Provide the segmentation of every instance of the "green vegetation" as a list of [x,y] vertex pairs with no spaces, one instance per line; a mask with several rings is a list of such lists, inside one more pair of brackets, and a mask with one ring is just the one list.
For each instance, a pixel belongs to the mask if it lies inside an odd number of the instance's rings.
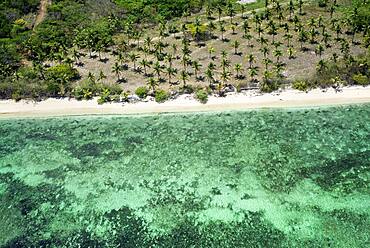
[[170,96],[168,92],[162,89],[158,90],[156,90],[155,93],[155,101],[159,103],[163,103],[164,102],[168,99],[169,99],[169,95]]
[[355,84],[366,86],[366,85],[370,84],[370,80],[369,77],[360,73],[358,74],[356,74],[352,76],[352,78]]
[[342,84],[349,85],[365,85],[370,84],[369,80],[367,80],[370,76],[370,52],[365,56],[360,56],[356,58],[349,56],[335,62],[331,61],[322,61],[318,65],[318,69],[315,76],[309,80],[313,86],[327,87],[329,86]]
[[307,91],[309,88],[309,86],[307,82],[302,80],[298,80],[294,82],[293,81],[292,88],[295,89],[302,91]]
[[[167,92],[192,93],[195,85],[210,89],[212,93],[224,96],[231,89],[241,90],[258,89],[263,92],[271,92],[288,85],[298,89],[305,90],[316,87],[327,87],[335,85],[366,85],[369,78],[370,13],[368,0],[328,0],[315,2],[297,1],[258,1],[252,4],[242,5],[233,0],[191,1],[180,0],[126,1],[121,0],[111,1],[91,0],[87,1],[67,0],[51,1],[46,17],[38,26],[34,25],[39,6],[39,0],[5,0],[0,5],[0,99],[19,99],[30,98],[38,100],[50,97],[74,97],[78,99],[90,99],[95,96],[100,96],[100,102],[112,101],[103,90],[113,86],[127,92],[134,92],[141,98],[145,98],[150,91],[154,93],[158,86]],[[307,85],[297,85],[297,79],[303,78]],[[147,92],[139,82],[147,82]],[[110,92],[114,99],[119,99],[118,94]]]
[[208,92],[202,89],[200,89],[196,91],[195,94],[195,99],[196,99],[200,102],[204,104],[207,103],[208,99]]
[[143,86],[140,87],[139,87],[135,90],[135,94],[142,99],[146,98],[148,94],[149,90],[147,87]]

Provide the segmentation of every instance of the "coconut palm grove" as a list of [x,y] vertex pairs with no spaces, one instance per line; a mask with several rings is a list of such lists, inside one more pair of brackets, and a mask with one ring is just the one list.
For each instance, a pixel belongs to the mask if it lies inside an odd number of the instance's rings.
[[95,103],[97,108],[109,105],[152,104],[160,106],[184,97],[198,100],[197,106],[209,106],[210,102],[252,92],[264,96],[291,90],[303,95],[316,91],[340,95],[343,89],[368,89],[370,82],[370,0],[49,0],[1,0],[0,5],[0,247],[163,247],[196,248],[313,247],[365,248],[370,245],[370,103],[220,111],[136,114],[111,114],[105,113],[64,116],[7,116],[1,108],[7,104],[27,103],[36,105],[51,100]]

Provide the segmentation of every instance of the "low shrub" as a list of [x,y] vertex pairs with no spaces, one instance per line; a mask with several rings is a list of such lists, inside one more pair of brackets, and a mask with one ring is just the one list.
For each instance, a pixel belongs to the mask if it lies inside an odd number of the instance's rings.
[[73,93],[74,98],[78,100],[89,100],[93,98],[94,94],[91,90],[87,88],[83,88],[79,86],[75,88],[74,88],[72,93]]
[[110,85],[104,85],[105,88],[109,89],[109,90],[112,96],[113,95],[117,95],[119,96],[123,91],[122,87],[120,85],[116,84],[112,84]]
[[21,100],[22,98],[21,93],[20,95],[19,91],[16,91],[12,93],[12,97],[11,98],[15,101],[17,102]]
[[169,98],[169,93],[164,90],[157,90],[155,93],[155,101],[159,103],[163,103],[165,101]]
[[139,87],[135,90],[135,94],[140,98],[143,99],[147,97],[149,90],[147,87],[143,86],[140,87]]
[[293,89],[295,89],[301,91],[307,91],[309,89],[309,85],[308,82],[299,80],[295,81],[294,81],[292,85]]
[[58,80],[69,81],[73,80],[78,79],[79,75],[78,71],[74,68],[73,69],[70,65],[64,64],[60,64],[49,68],[48,70],[47,68],[46,74],[47,80]]
[[279,89],[279,85],[281,85],[276,81],[265,81],[267,82],[262,82],[260,88],[261,92],[270,93]]
[[360,74],[356,74],[352,76],[352,78],[355,84],[365,86],[369,84],[370,84],[370,79],[365,75],[363,75],[359,73]]
[[195,99],[196,99],[200,102],[204,104],[207,103],[208,99],[208,94],[205,90],[201,89],[199,90],[197,90],[195,94]]
[[107,88],[105,88],[101,93],[99,98],[98,99],[98,104],[104,104],[104,103],[112,101],[111,94],[110,90]]

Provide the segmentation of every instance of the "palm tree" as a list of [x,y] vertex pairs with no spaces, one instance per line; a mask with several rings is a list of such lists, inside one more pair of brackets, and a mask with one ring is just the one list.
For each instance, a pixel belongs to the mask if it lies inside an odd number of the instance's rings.
[[149,50],[150,51],[151,50],[152,40],[152,38],[148,36],[144,39],[144,43],[145,45]]
[[232,33],[233,35],[237,34],[235,31],[237,27],[235,24],[231,24]]
[[228,14],[230,18],[230,23],[233,23],[233,18],[235,15],[235,10],[232,4],[230,2],[227,7],[228,9]]
[[121,81],[120,80],[121,67],[118,62],[115,62],[115,63],[112,69],[112,72],[116,74],[117,78],[117,81]]
[[260,16],[256,14],[254,14],[254,19],[256,26],[256,30],[258,26],[261,25],[262,21],[261,16]]
[[168,54],[165,58],[165,59],[168,63],[169,67],[172,67],[172,62],[174,58],[171,54]]
[[216,28],[215,24],[213,23],[215,22],[210,21],[207,26],[207,29],[211,38],[212,38],[214,37],[213,32]]
[[129,55],[129,57],[131,61],[132,63],[133,61],[133,68],[136,72],[136,63],[139,57],[139,55],[134,52],[131,52]]
[[227,54],[226,50],[222,50],[221,53],[221,57],[222,59],[226,59],[227,55]]
[[76,49],[73,49],[72,52],[72,57],[74,61],[74,63],[78,63],[79,59],[80,59],[81,55]]
[[212,62],[210,62],[207,67],[207,68],[212,70],[212,71],[216,69],[216,65]]
[[289,33],[286,33],[284,36],[284,38],[287,42],[287,47],[290,47],[291,43],[290,45],[290,42],[293,37],[293,35]]
[[320,44],[318,44],[315,50],[316,55],[319,55],[321,59],[322,54],[324,50],[324,47]]
[[66,63],[71,67],[73,67],[74,60],[70,57],[68,55],[64,60],[65,64]]
[[242,72],[243,68],[242,70],[242,65],[239,63],[238,63],[234,65],[234,69],[236,73],[236,78],[239,79],[240,77],[240,72]]
[[327,66],[325,61],[321,59],[318,63],[317,66],[317,71],[320,73],[324,72],[323,71]]
[[223,71],[222,71],[220,76],[222,81],[222,84],[225,85],[230,78],[230,72],[226,70],[225,70]]
[[163,51],[164,46],[165,48],[165,43],[164,45],[163,41],[159,40],[155,45],[155,53],[157,56],[158,59],[158,56],[162,55]]
[[215,51],[214,47],[209,46],[208,48],[209,58],[213,60],[213,55],[211,54],[215,53]]
[[178,49],[176,44],[174,44],[176,43],[172,44],[172,50],[174,56],[176,54]]
[[244,20],[242,26],[244,33],[244,35],[248,34],[250,29],[250,28],[249,24],[247,20]]
[[261,27],[263,26],[258,26],[256,30],[258,32],[258,36],[260,39],[261,35],[262,33],[263,35],[264,29]]
[[255,56],[253,54],[249,54],[247,57],[249,64],[249,69],[251,69],[253,64],[255,61]]
[[310,39],[310,43],[312,44],[316,43],[316,37],[318,33],[318,32],[315,28],[311,28],[309,31]]
[[265,21],[266,20],[268,21],[271,20],[271,16],[272,14],[270,8],[266,8],[264,14]]
[[162,40],[166,33],[166,28],[167,30],[166,24],[163,22],[165,21],[161,21],[159,24],[159,36],[161,40]]
[[276,63],[279,63],[280,58],[283,54],[281,50],[277,49],[275,50],[274,51],[274,55],[276,58]]
[[292,16],[294,13],[295,8],[294,5],[293,0],[290,0],[288,8],[289,10],[289,20],[292,20]]
[[296,14],[293,19],[294,27],[296,31],[302,30],[300,29],[302,28],[298,27],[302,25],[298,16]]
[[245,5],[242,4],[241,7],[241,12],[242,16],[241,14],[242,19],[243,19],[247,18],[244,16],[246,8],[245,9]]
[[217,8],[218,13],[218,17],[219,23],[221,21],[221,17],[223,10],[221,5],[218,5]]
[[338,86],[343,82],[339,76],[331,78],[331,80],[330,80],[333,85]]
[[147,84],[150,89],[151,89],[154,93],[157,86],[158,86],[158,82],[155,78],[151,77],[148,79],[148,80]]
[[293,48],[291,47],[290,46],[287,50],[288,54],[288,58],[291,59],[295,58],[294,57],[294,54],[295,52]]
[[145,60],[150,53],[150,51],[148,47],[144,46],[142,49],[142,50],[144,54],[144,55]]
[[[93,74],[90,72],[89,71],[87,78],[90,82],[95,83],[95,78],[94,74]],[[120,68],[118,66],[119,70],[118,68],[118,72],[120,72]]]
[[221,61],[221,67],[224,72],[226,69],[227,68],[231,67],[230,66],[230,61],[225,58],[224,57]]
[[268,70],[268,67],[271,63],[272,65],[272,60],[268,58],[264,58],[262,62],[265,66],[265,70]]
[[175,76],[177,72],[178,71],[174,68],[170,66],[171,67],[167,67],[166,70],[168,78],[168,83],[171,84],[171,80],[172,76]]
[[290,27],[288,23],[283,23],[285,24],[281,24],[281,26],[287,34],[288,32],[289,34],[290,28]]
[[190,60],[188,56],[184,55],[183,54],[182,60],[181,60],[183,65],[183,69],[186,70],[187,68],[187,64],[188,66],[189,60]]
[[185,17],[185,22],[188,23],[188,18],[190,15],[189,11],[187,10],[186,9],[183,13],[183,17]]
[[316,21],[314,17],[313,18],[312,16],[308,22],[308,27],[311,28],[316,28],[317,26],[316,25]]
[[258,40],[261,46],[266,45],[267,45],[267,44],[269,40],[266,38],[262,37],[261,36]]
[[221,33],[221,37],[222,41],[225,41],[224,36],[224,32],[226,31],[224,23],[224,21],[220,21],[219,24],[219,28]]
[[269,53],[269,51],[268,47],[265,46],[260,49],[260,50],[262,53],[265,59]]
[[279,78],[282,78],[283,76],[282,72],[284,68],[284,64],[280,63],[276,63],[275,65],[275,69],[276,73]]
[[283,18],[284,20],[284,16],[282,12],[281,11],[278,15],[278,17],[277,17],[279,21],[279,25],[282,26],[283,25],[282,22]]
[[98,76],[98,81],[101,81],[107,78],[107,76],[102,72],[104,71],[100,70],[99,77]]
[[240,45],[240,42],[237,40],[236,39],[233,43],[233,45],[232,45],[234,49],[234,54],[237,55],[238,53],[238,49]]
[[303,0],[300,0],[298,1],[299,15],[303,15]]
[[304,44],[307,40],[307,33],[303,30],[302,29],[299,33],[298,40],[300,43],[300,47],[302,51],[303,49],[303,42]]
[[335,7],[333,4],[330,8],[329,13],[330,11],[330,17],[332,20],[333,15],[335,11]]
[[126,59],[123,52],[119,51],[121,52],[118,53],[117,60],[120,64],[122,67],[123,63],[127,60]]
[[214,80],[213,73],[213,69],[209,68],[208,68],[207,69],[205,72],[206,78],[208,79],[209,83],[210,86]]
[[255,81],[256,79],[254,78],[258,75],[258,71],[257,68],[249,68],[249,76],[251,77],[251,81]]
[[270,29],[268,33],[271,35],[272,35],[272,41],[273,43],[275,39],[275,35],[277,35],[278,28],[274,22],[272,21],[268,23],[270,24],[269,25]]
[[194,60],[192,64],[194,70],[195,78],[198,79],[198,73],[200,69],[202,66],[199,62],[200,61]]
[[183,82],[183,86],[184,88],[186,87],[186,83],[189,77],[189,75],[187,71],[186,70],[182,70],[180,74],[180,78]]
[[263,73],[263,79],[264,83],[268,83],[269,81],[270,78],[271,80],[271,72],[266,69],[265,69]]
[[336,37],[337,38],[335,39],[339,41],[340,40],[339,36],[342,32],[341,26],[338,24],[335,26]]
[[247,41],[247,46],[250,47],[251,47],[250,40],[251,42],[252,37],[253,36],[249,33],[245,35],[243,35],[243,39],[244,37]]
[[207,19],[209,20],[213,19],[212,18],[213,11],[212,8],[208,3],[206,10]]
[[140,65],[142,65],[144,69],[144,74],[146,77],[147,73],[147,67],[151,66],[150,65],[149,61],[145,59],[143,59],[140,61]]
[[156,61],[156,62],[153,67],[153,69],[157,75],[157,79],[160,80],[160,75],[162,71],[162,67],[160,63],[158,62],[160,61]]
[[194,24],[194,34],[196,41],[199,41],[200,37],[201,29],[201,22],[199,17],[197,17]]
[[280,47],[282,44],[283,46],[283,43],[279,41],[276,41],[271,44],[276,48],[274,49],[276,49]]

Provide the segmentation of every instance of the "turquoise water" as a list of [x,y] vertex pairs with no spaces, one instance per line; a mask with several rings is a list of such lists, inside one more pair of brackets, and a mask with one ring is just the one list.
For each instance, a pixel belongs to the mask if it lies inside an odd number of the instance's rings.
[[370,174],[370,105],[307,109],[264,110],[241,112],[139,116],[103,116],[36,119],[0,119],[0,246],[7,247],[362,247],[369,246],[370,210],[369,178]]

